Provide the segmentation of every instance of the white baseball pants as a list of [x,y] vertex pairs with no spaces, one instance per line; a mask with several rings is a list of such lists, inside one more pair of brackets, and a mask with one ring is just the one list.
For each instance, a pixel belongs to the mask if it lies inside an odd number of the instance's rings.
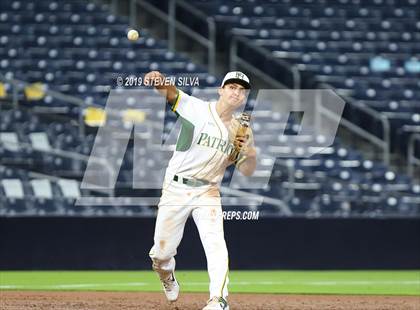
[[217,296],[227,297],[228,293],[228,253],[224,237],[223,222],[223,218],[220,195],[218,189],[214,186],[207,186],[193,187],[172,181],[169,183],[165,182],[158,208],[158,213],[156,221],[154,239],[154,245],[149,254],[153,262],[153,268],[159,275],[162,280],[166,278],[175,270],[175,259],[174,257],[177,253],[177,249],[183,236],[185,223],[191,213],[198,230],[202,242],[207,260],[207,265],[210,282],[209,288],[210,292],[210,298]]

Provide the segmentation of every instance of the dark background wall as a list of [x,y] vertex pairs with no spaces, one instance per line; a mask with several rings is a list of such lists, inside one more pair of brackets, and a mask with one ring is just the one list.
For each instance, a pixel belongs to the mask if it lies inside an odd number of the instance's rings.
[[[395,219],[389,220],[369,219],[261,219],[257,221],[225,221],[225,233],[230,255],[230,269],[403,269],[420,268],[420,219]],[[0,218],[0,269],[151,269],[148,253],[153,241],[154,219],[136,218]],[[177,257],[177,268],[182,269],[206,269],[204,252],[193,221],[189,220],[185,232]]]

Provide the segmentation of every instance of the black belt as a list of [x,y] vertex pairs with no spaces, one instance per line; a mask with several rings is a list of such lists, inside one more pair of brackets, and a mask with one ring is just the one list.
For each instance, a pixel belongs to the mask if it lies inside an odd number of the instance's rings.
[[173,180],[177,182],[179,182],[183,184],[195,187],[206,185],[210,184],[210,182],[205,180],[195,179],[190,179],[182,177],[183,176],[174,175]]

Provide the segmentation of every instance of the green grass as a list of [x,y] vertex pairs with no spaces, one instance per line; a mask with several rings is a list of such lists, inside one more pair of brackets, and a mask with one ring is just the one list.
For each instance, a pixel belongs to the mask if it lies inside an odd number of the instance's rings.
[[[230,292],[235,293],[277,293],[290,294],[294,293],[303,294],[369,294],[392,295],[420,295],[420,270],[412,271],[230,271]],[[84,271],[55,271],[51,272],[39,271],[28,272],[16,271],[0,271],[0,290],[72,290],[83,291],[87,290],[102,291],[160,291],[161,287],[156,275],[152,272],[144,271],[102,271],[98,272]],[[206,272],[200,271],[178,271],[177,276],[182,286],[182,292],[208,292],[208,277]]]

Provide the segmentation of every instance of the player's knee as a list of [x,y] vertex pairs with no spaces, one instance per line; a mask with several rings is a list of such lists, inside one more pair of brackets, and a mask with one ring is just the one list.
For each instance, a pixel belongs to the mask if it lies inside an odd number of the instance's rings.
[[175,268],[175,262],[173,258],[165,260],[155,259],[157,258],[152,258],[152,268],[153,270],[161,275],[165,275],[170,274]]
[[166,264],[167,264],[170,259],[170,257],[165,257],[167,256],[162,255],[153,249],[152,249],[148,256],[151,258],[152,262],[152,266],[153,270],[158,271],[162,271],[162,266]]
[[162,262],[166,261],[170,259],[170,256],[166,255],[162,253],[149,253],[149,257],[153,260],[151,261],[158,262]]
[[149,257],[153,260],[151,261],[165,262],[169,261],[176,253],[172,253],[174,252],[169,249],[160,247],[155,245],[151,250],[149,254]]
[[162,265],[164,265],[168,264],[171,258],[169,257],[151,257],[152,263],[152,265],[153,269],[157,269],[161,268]]

